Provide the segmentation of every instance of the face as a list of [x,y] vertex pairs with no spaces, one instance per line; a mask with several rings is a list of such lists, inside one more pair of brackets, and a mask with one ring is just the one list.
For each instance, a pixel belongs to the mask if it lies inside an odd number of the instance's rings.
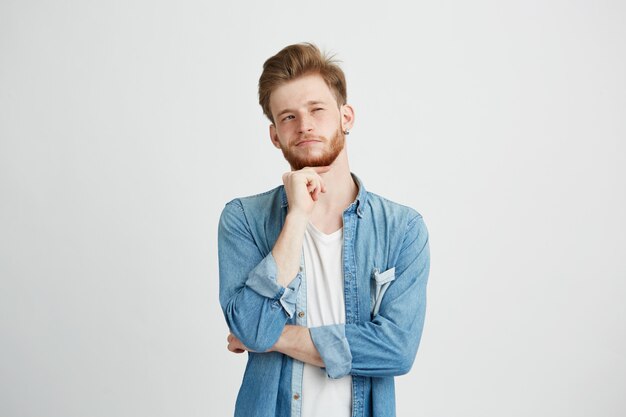
[[345,139],[344,130],[351,128],[353,120],[353,109],[348,105],[339,107],[334,95],[321,76],[314,74],[298,78],[282,85],[272,92],[270,99],[270,107],[274,120],[274,124],[270,126],[270,134],[273,144],[282,151],[294,171],[307,167],[331,165],[344,149]]

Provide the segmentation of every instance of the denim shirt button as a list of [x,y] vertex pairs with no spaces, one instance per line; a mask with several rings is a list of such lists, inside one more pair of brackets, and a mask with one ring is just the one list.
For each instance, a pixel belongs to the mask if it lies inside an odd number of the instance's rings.
[[298,395],[297,393],[293,395],[294,400],[298,400],[300,398],[299,393]]
[[299,318],[303,318],[305,315],[306,314],[302,311],[301,310],[298,314],[298,315]]

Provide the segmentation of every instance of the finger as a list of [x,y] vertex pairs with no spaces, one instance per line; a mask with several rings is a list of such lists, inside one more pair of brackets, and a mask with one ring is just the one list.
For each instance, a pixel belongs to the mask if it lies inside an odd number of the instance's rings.
[[317,181],[312,182],[309,192],[313,200],[316,201],[318,197],[320,189],[321,189],[321,185],[320,181],[315,180]]
[[319,198],[319,194],[325,192],[326,192],[325,184],[321,181],[320,181],[317,186],[315,190],[314,189],[316,199]]
[[307,184],[307,189],[309,193],[313,193],[317,188],[318,192],[321,188],[323,183],[320,178],[317,175],[316,178],[309,180]]
[[228,350],[234,353],[242,353],[246,351],[242,345],[235,343],[229,343],[228,347],[227,345]]
[[321,192],[326,192],[326,187],[324,181],[318,175],[318,178],[316,182],[315,183],[317,190],[318,194]]
[[320,180],[319,185],[320,185],[319,189],[320,187],[320,192],[326,193],[324,192],[326,192],[326,188],[325,183],[321,178],[320,176]]
[[327,166],[312,167],[313,170],[318,174],[320,174],[328,172],[331,168],[331,167],[327,165]]
[[319,197],[320,188],[318,185],[313,191],[311,196],[314,201],[317,201]]

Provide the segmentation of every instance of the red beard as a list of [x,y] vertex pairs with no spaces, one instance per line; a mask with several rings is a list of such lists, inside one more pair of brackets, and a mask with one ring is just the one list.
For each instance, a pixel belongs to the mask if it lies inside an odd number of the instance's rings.
[[302,156],[293,151],[293,147],[281,147],[284,156],[293,170],[299,170],[305,167],[317,167],[330,165],[334,162],[345,146],[345,135],[342,131],[338,129],[332,140],[328,141],[328,139],[324,137],[318,137],[321,141],[328,144],[328,148],[322,154]]

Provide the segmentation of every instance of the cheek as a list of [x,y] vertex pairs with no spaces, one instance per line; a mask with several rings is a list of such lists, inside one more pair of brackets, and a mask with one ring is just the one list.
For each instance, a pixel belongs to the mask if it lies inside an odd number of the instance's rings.
[[276,131],[276,134],[274,138],[274,143],[277,147],[281,147],[282,145],[287,144],[291,141],[292,135],[290,132],[286,131],[286,129],[281,129],[280,131]]
[[296,135],[297,137],[297,130],[290,125],[286,126],[284,126],[278,131],[277,132],[278,137],[279,137],[281,142],[283,143],[287,143],[292,140]]
[[325,126],[332,126],[337,124],[341,122],[341,114],[338,112],[326,112],[320,120],[320,123],[324,123]]

